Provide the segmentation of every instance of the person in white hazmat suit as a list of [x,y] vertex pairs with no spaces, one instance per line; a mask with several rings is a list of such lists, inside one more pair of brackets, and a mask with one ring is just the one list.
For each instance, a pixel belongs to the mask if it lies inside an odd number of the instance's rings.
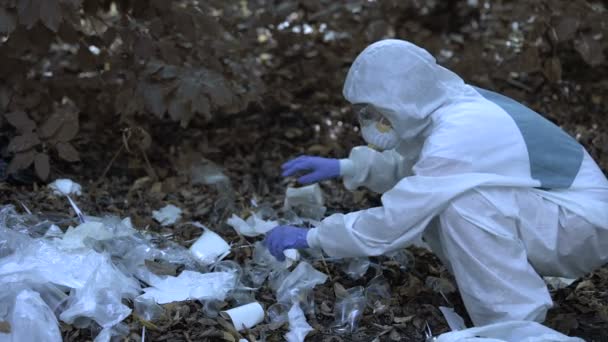
[[422,237],[454,275],[469,315],[476,326],[508,321],[543,321],[552,303],[549,292],[541,276],[576,278],[608,262],[608,180],[584,148],[558,127],[523,105],[505,96],[466,84],[458,75],[439,65],[426,50],[403,40],[383,40],[370,45],[356,59],[349,70],[342,93],[358,112],[363,137],[373,148],[362,146],[353,148],[348,158],[340,160],[307,156],[296,158],[283,165],[285,177],[301,171],[312,171],[299,179],[303,184],[341,176],[347,189],[363,187],[382,194],[382,206],[345,214],[334,214],[324,219],[318,227],[310,229],[287,226],[275,227],[266,237],[265,244],[278,259],[287,248],[319,248],[332,257],[374,256],[407,246]]

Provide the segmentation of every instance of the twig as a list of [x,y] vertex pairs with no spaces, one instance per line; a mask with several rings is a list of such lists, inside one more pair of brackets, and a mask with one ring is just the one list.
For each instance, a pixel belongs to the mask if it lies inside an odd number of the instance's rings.
[[331,274],[325,259],[324,255],[321,252],[321,259],[324,266],[326,272],[329,278],[330,282],[333,282],[333,278]]
[[516,87],[521,89],[529,93],[533,93],[533,89],[521,82],[511,78],[507,78],[506,80],[508,84],[509,84]]
[[124,147],[124,145],[121,145],[119,149],[117,151],[112,158],[109,163],[104,170],[104,171],[97,181],[98,182],[99,182],[103,179],[104,179],[107,174],[107,173],[119,155],[122,151]]
[[142,147],[140,145],[140,150],[142,154],[148,168],[148,172],[150,173],[153,180],[157,180],[158,178],[155,171],[150,163],[146,153]]

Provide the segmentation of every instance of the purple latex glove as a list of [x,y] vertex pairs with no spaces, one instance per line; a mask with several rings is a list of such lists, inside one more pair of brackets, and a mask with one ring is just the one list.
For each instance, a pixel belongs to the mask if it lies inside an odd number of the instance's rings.
[[307,237],[308,229],[291,226],[277,226],[267,233],[266,237],[263,243],[269,250],[272,255],[279,261],[283,261],[285,258],[283,251],[287,249],[300,249],[309,248],[307,241]]
[[310,156],[301,156],[291,160],[282,165],[283,171],[281,175],[285,177],[290,176],[300,171],[313,171],[297,179],[300,184],[309,184],[333,178],[336,178],[340,176],[340,163],[338,159],[326,158]]

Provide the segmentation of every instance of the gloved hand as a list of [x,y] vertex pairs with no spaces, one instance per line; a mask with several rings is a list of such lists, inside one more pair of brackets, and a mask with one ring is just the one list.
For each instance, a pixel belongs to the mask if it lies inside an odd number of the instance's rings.
[[299,171],[305,171],[310,170],[311,172],[297,179],[300,184],[309,184],[328,179],[340,177],[340,163],[338,159],[316,157],[312,156],[301,156],[291,160],[282,165],[283,172],[282,176],[286,177],[294,174]]
[[279,261],[283,261],[285,258],[283,251],[287,249],[298,249],[309,248],[307,241],[307,237],[308,229],[291,226],[277,226],[268,233],[263,243],[269,250],[272,255]]

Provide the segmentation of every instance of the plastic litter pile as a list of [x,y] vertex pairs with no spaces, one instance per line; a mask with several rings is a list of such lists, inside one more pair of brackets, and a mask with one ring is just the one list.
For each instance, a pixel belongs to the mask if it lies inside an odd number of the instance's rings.
[[[58,320],[77,326],[100,332],[94,341],[108,341],[113,337],[126,335],[130,329],[121,321],[133,314],[146,321],[152,321],[164,315],[163,304],[188,300],[197,300],[203,303],[203,312],[210,317],[222,316],[232,322],[236,330],[248,329],[263,321],[289,323],[290,330],[286,337],[287,341],[302,341],[312,329],[306,321],[303,309],[313,311],[312,291],[315,286],[326,281],[327,277],[304,260],[289,270],[300,258],[298,251],[285,251],[288,258],[285,262],[278,262],[260,242],[255,243],[253,257],[242,266],[231,260],[221,261],[231,252],[231,246],[217,234],[200,223],[190,222],[204,231],[201,237],[188,249],[159,235],[135,229],[128,218],[85,216],[71,197],[81,194],[81,186],[69,180],[58,180],[49,186],[55,194],[66,197],[78,215],[78,220],[55,222],[30,214],[19,214],[11,204],[0,209],[0,286],[2,290],[0,305],[0,319],[10,332],[0,335],[0,341],[22,341],[26,340],[61,341]],[[227,222],[240,234],[250,237],[261,235],[277,225],[278,221],[264,220],[264,209],[244,220],[235,215]],[[266,314],[264,308],[255,300],[256,290],[267,281],[276,293],[277,303],[274,309],[284,307],[280,318]],[[314,222],[325,209],[316,197],[314,204],[299,199],[285,210],[299,209],[301,204],[317,216],[302,220],[299,215],[289,213],[293,220]],[[154,218],[162,225],[173,225],[180,220],[181,209],[169,205],[153,213]],[[204,178],[201,182],[219,184],[226,187],[226,179],[217,174],[215,178]],[[221,305],[229,298],[236,306],[225,310]],[[65,232],[59,227],[70,223]],[[304,190],[314,190],[318,196],[321,190],[317,188]]]
[[[203,304],[203,313],[210,318],[221,316],[231,322],[237,331],[249,329],[264,321],[279,326],[288,323],[290,331],[283,337],[290,342],[303,341],[313,329],[306,320],[306,315],[315,313],[314,288],[328,279],[327,275],[317,270],[309,263],[323,257],[312,252],[303,256],[295,250],[285,250],[286,261],[278,262],[260,241],[254,243],[252,256],[241,264],[231,260],[223,260],[231,251],[231,247],[222,237],[197,221],[188,223],[203,229],[203,234],[188,249],[160,235],[136,230],[128,218],[85,216],[71,197],[80,195],[81,186],[69,180],[58,180],[49,186],[57,195],[66,197],[77,215],[77,220],[51,220],[28,213],[20,215],[11,204],[0,208],[0,298],[0,341],[62,341],[58,323],[62,321],[76,327],[99,331],[94,341],[101,342],[127,335],[130,329],[122,322],[132,314],[142,321],[155,321],[164,315],[164,304],[195,299]],[[377,275],[366,285],[349,288],[336,288],[335,320],[330,328],[337,334],[356,332],[365,309],[370,308],[374,314],[381,314],[389,308],[391,295],[389,283],[382,274],[382,266],[371,262],[368,258],[332,261],[339,263],[346,274],[353,279],[360,279],[373,267]],[[247,237],[261,236],[279,224],[315,225],[324,216],[323,196],[318,185],[296,189],[288,188],[281,218],[270,208],[261,206],[246,220],[234,215],[226,221],[237,233]],[[577,341],[535,323],[525,322],[511,322],[487,327],[466,329],[464,322],[451,308],[440,307],[453,332],[436,337],[428,330],[428,341],[457,341],[464,337],[484,336],[506,341],[516,341],[505,335],[511,329],[521,337],[534,332],[556,341]],[[172,225],[180,220],[181,210],[174,206],[166,206],[152,214],[161,225]],[[401,250],[386,256],[404,272],[413,267],[414,258],[407,250]],[[266,282],[275,295],[276,303],[265,309],[256,299],[257,292]],[[427,286],[441,293],[456,290],[445,285],[438,278],[428,280]],[[229,182],[220,174],[199,180],[229,188]],[[64,232],[59,226],[70,225]],[[225,307],[229,299],[233,307]]]

